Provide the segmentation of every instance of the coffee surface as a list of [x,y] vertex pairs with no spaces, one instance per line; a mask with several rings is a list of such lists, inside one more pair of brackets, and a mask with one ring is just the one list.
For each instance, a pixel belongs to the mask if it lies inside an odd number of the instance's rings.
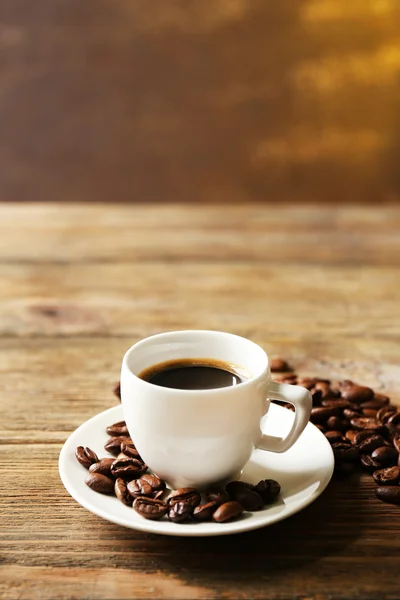
[[148,382],[162,387],[186,390],[195,390],[214,389],[234,386],[240,384],[246,379],[243,375],[238,373],[233,366],[223,361],[219,361],[210,359],[180,359],[167,361],[152,366],[146,369],[139,374],[140,378]]

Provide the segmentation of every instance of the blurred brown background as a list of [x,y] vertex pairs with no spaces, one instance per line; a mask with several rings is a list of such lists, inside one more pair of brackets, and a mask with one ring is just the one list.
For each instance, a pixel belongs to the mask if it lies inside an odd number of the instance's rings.
[[2,0],[0,7],[0,200],[20,201],[225,202],[396,202],[400,192],[400,0]]

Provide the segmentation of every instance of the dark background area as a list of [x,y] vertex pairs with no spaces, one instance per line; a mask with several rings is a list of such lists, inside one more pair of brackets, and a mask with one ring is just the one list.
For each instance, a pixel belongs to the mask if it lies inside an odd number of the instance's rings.
[[400,190],[399,160],[400,94],[400,2],[394,0],[125,0],[2,0],[0,7],[0,201],[223,202],[347,202],[368,203],[397,202]]

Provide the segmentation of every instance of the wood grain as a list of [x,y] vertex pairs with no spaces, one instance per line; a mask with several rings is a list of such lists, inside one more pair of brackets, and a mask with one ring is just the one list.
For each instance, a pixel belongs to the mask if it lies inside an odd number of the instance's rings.
[[127,600],[131,598],[247,599],[300,600],[397,599],[399,590],[400,532],[399,508],[381,503],[374,497],[374,483],[368,474],[345,481],[333,479],[325,493],[307,509],[283,522],[257,531],[218,539],[176,539],[137,532],[113,525],[87,512],[71,499],[60,482],[57,465],[59,452],[68,434],[86,419],[118,402],[111,389],[118,378],[122,354],[135,341],[154,332],[191,327],[223,329],[250,337],[272,355],[285,355],[300,373],[342,379],[348,376],[390,395],[395,403],[400,404],[399,336],[399,213],[397,208],[315,207],[214,207],[76,206],[43,203],[29,206],[0,204],[0,545],[0,596],[6,600]]
[[200,0],[34,0],[3,0],[0,9],[1,76],[0,147],[0,197],[9,200],[161,202],[205,203],[260,202],[397,202],[400,196],[399,161],[400,37],[400,6],[397,0]]

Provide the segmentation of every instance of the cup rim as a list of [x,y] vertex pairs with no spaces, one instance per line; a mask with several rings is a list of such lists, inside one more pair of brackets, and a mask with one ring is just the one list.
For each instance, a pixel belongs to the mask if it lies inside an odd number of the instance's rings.
[[[131,346],[125,353],[122,362],[122,369],[140,385],[151,386],[156,391],[166,394],[174,393],[174,395],[181,394],[188,396],[193,395],[193,396],[212,394],[223,394],[232,393],[236,390],[242,390],[246,387],[253,385],[264,378],[269,372],[269,357],[263,348],[251,340],[242,336],[226,332],[215,330],[200,330],[178,330],[163,332],[149,336],[140,340]],[[224,336],[253,345],[262,356],[265,362],[263,369],[257,374],[234,386],[196,390],[161,387],[138,377],[131,369],[129,365],[129,358],[131,353],[147,343],[151,340],[155,341],[162,338],[165,340],[169,336],[175,336],[181,334],[186,336],[200,334],[210,334]]]

